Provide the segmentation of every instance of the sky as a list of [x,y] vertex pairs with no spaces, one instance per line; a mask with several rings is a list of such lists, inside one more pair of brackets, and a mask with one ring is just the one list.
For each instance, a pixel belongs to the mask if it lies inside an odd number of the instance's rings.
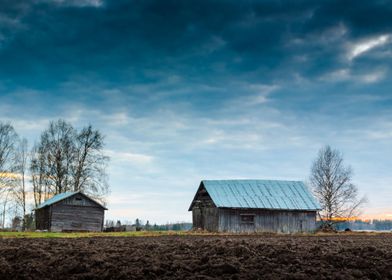
[[108,172],[111,189],[106,218],[132,221],[138,218],[160,223],[192,220],[187,210],[202,179],[280,179],[308,181],[311,165],[321,147],[328,144],[342,152],[347,165],[354,170],[353,181],[368,199],[363,217],[392,217],[392,81],[391,77],[392,47],[392,3],[387,1],[225,1],[39,0],[0,0],[0,121],[11,123],[20,135],[27,138],[32,147],[51,120],[63,118],[78,128],[91,124],[105,135],[105,152],[110,158]]

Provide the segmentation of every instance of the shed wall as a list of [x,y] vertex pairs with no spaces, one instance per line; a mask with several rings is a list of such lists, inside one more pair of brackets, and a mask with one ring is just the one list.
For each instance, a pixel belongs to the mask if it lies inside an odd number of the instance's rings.
[[[287,233],[308,232],[313,232],[316,228],[316,211],[288,211],[273,210],[251,209],[225,209],[219,208],[219,225],[218,230],[222,232],[270,232]],[[246,221],[242,216],[253,216],[253,222]]]
[[76,194],[63,200],[59,202],[59,204],[66,205],[85,206],[97,207],[99,205],[93,201],[94,200],[89,199],[85,196],[79,193]]
[[43,207],[45,208],[38,209],[35,211],[36,229],[39,230],[49,230],[50,226],[50,207]]
[[193,228],[196,229],[201,229],[211,231],[218,231],[219,229],[219,211],[217,208],[211,207],[195,207],[192,209],[193,223]]
[[83,206],[79,206],[63,204],[56,204],[52,206],[51,223],[50,231],[102,231],[103,224],[104,218],[104,209],[100,207]]

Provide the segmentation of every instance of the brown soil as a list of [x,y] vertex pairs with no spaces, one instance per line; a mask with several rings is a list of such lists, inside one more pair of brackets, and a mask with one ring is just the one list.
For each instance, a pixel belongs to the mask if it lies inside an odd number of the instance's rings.
[[111,238],[51,239],[0,239],[0,279],[211,279],[215,278],[224,279],[392,279],[392,235],[339,235],[335,236],[167,236],[157,237]]

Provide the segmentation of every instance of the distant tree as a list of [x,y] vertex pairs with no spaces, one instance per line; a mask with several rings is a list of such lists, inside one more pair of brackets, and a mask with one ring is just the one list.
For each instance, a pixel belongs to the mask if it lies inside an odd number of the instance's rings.
[[6,214],[9,209],[9,203],[11,200],[11,194],[13,187],[15,183],[16,176],[15,169],[15,152],[18,139],[18,136],[14,129],[12,125],[0,122],[0,203],[1,225],[4,229],[5,225]]
[[106,168],[109,158],[103,154],[104,141],[102,134],[97,130],[93,129],[91,125],[84,128],[79,132],[70,124],[62,120],[50,123],[49,128],[42,133],[39,143],[33,149],[33,156],[30,167],[34,192],[36,206],[49,196],[69,191],[82,191],[92,197],[102,202],[109,189],[107,178]]
[[74,191],[82,191],[98,198],[101,195],[105,195],[108,191],[109,185],[108,187],[106,169],[109,158],[103,154],[104,138],[98,130],[94,130],[91,125],[89,125],[81,130],[76,136],[75,143],[76,150],[75,157],[75,165],[72,169],[73,183],[73,187]]
[[174,231],[178,231],[181,230],[181,225],[178,223],[174,223],[172,226],[172,230]]
[[15,159],[15,171],[18,175],[16,178],[16,183],[12,191],[14,200],[17,208],[17,211],[20,212],[22,219],[22,231],[24,231],[26,227],[26,222],[25,217],[26,219],[27,203],[27,198],[28,190],[26,184],[26,176],[28,161],[28,145],[26,139],[22,139],[19,143],[16,150]]
[[114,221],[112,220],[106,220],[105,225],[106,228],[109,228],[114,227]]
[[135,221],[135,223],[136,231],[140,231],[142,229],[142,225],[140,220],[138,217]]
[[116,225],[117,228],[120,228],[121,226],[121,221],[119,220],[117,220]]
[[145,225],[145,230],[147,231],[151,230],[151,226],[149,221],[148,219]]
[[11,226],[12,230],[20,230],[22,221],[22,218],[18,216],[15,216],[12,220]]
[[323,227],[332,229],[334,224],[351,219],[359,214],[361,206],[366,202],[365,198],[358,198],[358,188],[351,182],[353,173],[351,167],[343,165],[343,156],[338,150],[333,149],[329,146],[326,146],[320,150],[318,156],[312,164],[310,180],[313,190],[321,205],[322,210],[319,214],[320,219],[323,223]]
[[35,230],[35,222],[33,213],[29,213],[31,214],[26,214],[24,218],[25,226],[25,230]]
[[47,164],[44,151],[42,146],[35,145],[31,151],[30,168],[31,180],[33,188],[34,203],[36,207],[48,198],[49,194],[49,185],[50,181],[47,179],[47,175],[46,168]]

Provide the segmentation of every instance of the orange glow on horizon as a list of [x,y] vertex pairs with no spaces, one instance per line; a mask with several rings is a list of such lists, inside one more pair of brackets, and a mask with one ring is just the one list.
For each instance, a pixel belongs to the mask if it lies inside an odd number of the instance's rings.
[[9,172],[0,172],[0,178],[9,178],[16,179],[21,177],[21,175],[17,173]]
[[392,220],[392,213],[391,213],[387,212],[389,213],[384,213],[370,214],[354,217],[349,218],[345,217],[336,217],[331,219],[332,221],[339,222],[346,222],[359,220],[365,222],[370,222],[373,220]]

